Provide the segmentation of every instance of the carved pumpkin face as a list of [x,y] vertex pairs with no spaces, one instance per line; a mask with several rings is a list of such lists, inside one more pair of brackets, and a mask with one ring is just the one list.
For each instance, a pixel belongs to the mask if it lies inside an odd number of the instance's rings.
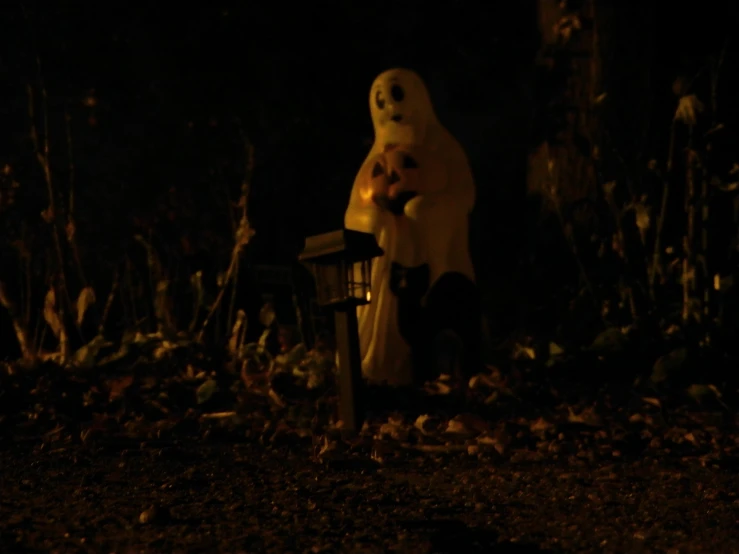
[[372,193],[371,198],[374,203],[396,215],[402,215],[406,203],[418,194],[419,178],[419,166],[416,157],[409,152],[396,148],[392,148],[376,158],[371,168],[371,177],[370,175]]

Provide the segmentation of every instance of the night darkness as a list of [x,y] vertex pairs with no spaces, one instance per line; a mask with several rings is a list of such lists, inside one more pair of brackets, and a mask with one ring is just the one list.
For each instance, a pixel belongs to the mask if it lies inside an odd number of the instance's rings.
[[[285,9],[277,5],[193,8],[176,12],[167,7],[113,7],[81,2],[55,6],[30,2],[6,6],[9,47],[5,55],[8,129],[2,138],[19,178],[36,169],[20,149],[28,146],[27,83],[38,84],[36,56],[41,60],[41,73],[47,92],[52,155],[63,178],[68,163],[63,117],[68,112],[74,149],[80,212],[120,209],[120,201],[132,203],[129,212],[146,211],[171,185],[198,198],[222,187],[237,188],[243,172],[243,134],[255,147],[255,165],[250,200],[250,217],[257,234],[247,255],[273,263],[293,259],[305,236],[340,226],[351,182],[373,139],[366,98],[371,79],[386,67],[406,66],[417,70],[427,82],[440,118],[467,149],[478,184],[478,206],[473,223],[474,256],[484,281],[514,267],[527,233],[522,221],[525,189],[526,157],[540,135],[534,115],[546,101],[547,85],[538,79],[534,65],[540,41],[535,2],[515,2],[480,10],[464,3],[442,9],[419,9],[418,2],[358,6],[329,3]],[[710,11],[658,14],[655,7],[630,8],[610,21],[619,31],[614,77],[618,80],[643,70],[652,74],[651,88],[633,94],[613,121],[618,141],[632,144],[629,107],[655,119],[640,158],[658,155],[666,142],[663,120],[674,108],[668,90],[677,74],[695,71],[701,57],[719,48],[732,9],[718,3]],[[650,57],[648,67],[630,61]],[[85,107],[87,97],[94,97],[95,108]]]
[[[304,236],[340,226],[352,180],[372,141],[372,131],[366,97],[374,76],[387,67],[406,66],[416,69],[426,78],[441,118],[460,138],[475,161],[483,201],[493,203],[496,186],[489,182],[491,172],[502,176],[498,180],[523,182],[522,152],[515,165],[511,155],[498,156],[506,162],[491,162],[495,152],[514,142],[520,152],[526,137],[530,107],[526,105],[537,38],[534,6],[526,2],[503,17],[493,9],[473,16],[464,6],[421,14],[413,3],[359,8],[338,3],[289,9],[252,5],[229,9],[214,7],[178,11],[157,7],[114,9],[91,3],[55,9],[27,3],[24,10],[12,9],[13,54],[4,60],[15,85],[14,140],[27,133],[24,85],[37,77],[34,52],[38,52],[49,97],[51,122],[65,107],[71,112],[80,186],[107,191],[124,185],[144,203],[165,183],[192,190],[215,187],[218,180],[239,179],[241,141],[236,120],[257,150],[249,212],[258,231],[252,254],[260,258],[282,260],[295,254]],[[96,127],[90,130],[81,100],[94,90]],[[213,164],[221,174],[212,176]]]
[[[99,496],[106,514],[119,509],[103,488],[139,482],[112,534],[91,532],[98,523],[68,523],[72,538],[96,536],[89,551],[173,551],[198,542],[205,551],[302,551],[323,543],[354,552],[363,541],[380,550],[443,552],[512,540],[536,549],[500,552],[599,551],[607,541],[615,551],[728,551],[739,546],[733,504],[739,458],[736,408],[739,404],[739,257],[738,136],[739,2],[728,0],[689,3],[527,0],[503,2],[243,2],[232,5],[29,0],[3,3],[0,52],[0,361],[0,474],[31,482],[36,476],[13,461],[57,452],[76,484],[58,481],[81,515],[96,510],[75,488]],[[307,237],[341,228],[353,181],[374,140],[367,96],[375,76],[392,67],[412,68],[425,80],[439,118],[467,152],[478,190],[469,239],[483,311],[483,378],[418,390],[369,390],[369,435],[348,443],[332,428],[336,394],[321,349],[332,350],[331,325],[309,354],[286,363],[296,316],[290,293],[275,307],[282,326],[259,315],[266,297],[249,268],[266,265],[302,270],[300,296],[313,286],[296,261]],[[52,357],[20,374],[11,360],[21,356],[18,322],[45,351],[61,348],[48,317],[49,288],[57,290],[57,308],[74,353],[98,334],[111,340],[79,374],[62,372]],[[25,489],[16,484],[0,506],[0,551],[19,545],[62,549],[55,531],[38,531]],[[240,192],[248,181],[248,220],[256,234],[242,251],[238,276],[210,322],[205,341],[163,356],[161,352],[201,327],[232,255]],[[238,309],[247,311],[246,354],[223,353]],[[552,42],[555,11],[580,17],[572,42]],[[202,486],[218,472],[249,493],[243,499]],[[87,317],[75,322],[75,297],[88,285],[98,296]],[[38,216],[48,208],[52,187],[57,220],[63,245]],[[155,524],[171,526],[165,539],[138,517],[149,505],[159,506]],[[206,535],[199,514],[224,523],[229,542]],[[342,522],[316,522],[303,513],[307,498]],[[161,329],[171,312],[172,336],[150,348],[141,337]],[[676,109],[695,94],[696,121],[675,120]],[[48,142],[49,188],[34,145],[33,124],[40,151]],[[411,476],[377,480],[390,459]],[[600,504],[600,471],[612,476],[613,493]],[[628,504],[634,482],[642,483],[643,504]],[[156,272],[142,240],[149,241],[159,256]],[[442,431],[457,413],[464,432]],[[50,513],[51,495],[41,492],[38,506]],[[429,432],[422,413],[444,422]],[[170,296],[160,299],[157,287],[166,280]],[[202,443],[222,457],[212,465]],[[173,460],[164,470],[152,453]],[[62,288],[72,291],[64,314]],[[202,292],[190,286],[202,271]],[[404,457],[413,450],[430,462]],[[230,446],[246,447],[248,461]],[[521,504],[509,499],[523,489]],[[4,511],[22,514],[20,524]]]

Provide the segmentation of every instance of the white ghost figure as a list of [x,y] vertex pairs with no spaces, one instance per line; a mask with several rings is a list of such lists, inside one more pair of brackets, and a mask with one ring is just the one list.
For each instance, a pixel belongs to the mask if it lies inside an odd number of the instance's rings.
[[[370,107],[376,141],[356,177],[345,216],[345,228],[374,233],[385,254],[373,262],[371,303],[358,308],[359,335],[363,374],[369,381],[400,385],[412,382],[412,371],[409,346],[400,334],[397,319],[397,299],[390,289],[390,266],[393,261],[408,267],[429,264],[429,291],[442,274],[450,271],[459,272],[474,282],[474,273],[469,254],[468,232],[469,216],[475,201],[475,185],[466,155],[459,143],[438,120],[425,85],[415,72],[405,69],[392,69],[382,73],[375,79],[370,92]],[[387,151],[394,148],[413,152],[419,167],[419,177],[415,187],[418,194],[403,206],[398,216],[373,200],[372,180],[379,161]]]

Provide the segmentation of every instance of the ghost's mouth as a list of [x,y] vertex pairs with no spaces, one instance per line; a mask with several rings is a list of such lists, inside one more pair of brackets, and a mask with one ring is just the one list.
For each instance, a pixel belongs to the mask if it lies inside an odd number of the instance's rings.
[[391,120],[397,123],[399,123],[402,121],[403,117],[401,114],[396,114],[392,116],[391,115]]

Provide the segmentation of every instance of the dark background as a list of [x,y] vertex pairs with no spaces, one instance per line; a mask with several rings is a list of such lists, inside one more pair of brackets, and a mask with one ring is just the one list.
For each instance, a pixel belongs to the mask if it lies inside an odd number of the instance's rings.
[[[441,118],[465,145],[474,164],[483,205],[496,206],[523,180],[531,78],[537,38],[534,2],[515,2],[505,8],[470,9],[465,5],[430,10],[415,2],[359,6],[337,2],[314,6],[246,3],[237,8],[205,7],[178,10],[163,6],[134,7],[84,2],[57,3],[29,2],[4,9],[11,18],[11,50],[3,60],[11,77],[14,101],[8,108],[14,135],[4,134],[5,150],[15,150],[28,129],[24,85],[37,82],[36,54],[40,57],[52,124],[65,108],[70,112],[79,187],[87,190],[87,202],[96,202],[96,191],[112,192],[122,186],[143,205],[152,201],[152,192],[169,185],[192,189],[211,189],[238,175],[244,165],[236,119],[257,150],[249,212],[257,232],[251,253],[266,260],[283,260],[297,252],[302,236],[339,227],[353,179],[373,140],[367,97],[370,83],[379,72],[395,65],[415,68],[426,79]],[[99,104],[94,109],[83,109],[82,100],[92,93]],[[56,149],[60,171],[64,172],[66,148]],[[97,126],[91,129],[86,119],[94,113]],[[209,174],[215,164],[222,174]]]
[[[75,2],[8,2],[2,6],[5,45],[0,59],[5,77],[0,162],[10,164],[21,187],[36,190],[38,213],[48,202],[29,138],[27,85],[46,89],[51,162],[58,189],[66,200],[70,179],[66,117],[74,162],[75,216],[87,270],[109,281],[110,268],[130,244],[130,232],[169,219],[171,224],[160,229],[165,244],[187,240],[186,254],[177,259],[183,271],[226,266],[230,230],[228,202],[236,199],[244,171],[244,136],[256,148],[248,210],[256,235],[246,251],[249,262],[290,263],[302,246],[303,237],[340,227],[354,176],[373,141],[367,94],[376,74],[398,65],[417,70],[426,81],[441,120],[467,149],[477,181],[478,200],[472,224],[473,256],[485,297],[510,294],[533,223],[526,206],[526,159],[541,137],[540,113],[548,106],[549,82],[536,60],[541,45],[535,0],[489,3],[465,2],[435,5],[423,2],[372,3],[330,2],[311,4],[246,2],[235,7]],[[678,74],[689,74],[725,40],[736,12],[734,1],[665,8],[655,1],[624,9],[611,1],[617,44],[611,47],[610,79],[630,80],[633,67],[650,75],[650,86],[623,101],[611,122],[618,144],[640,143],[636,158],[663,157],[676,100],[670,86]],[[632,115],[647,124],[629,125]],[[648,131],[637,138],[634,127]]]

